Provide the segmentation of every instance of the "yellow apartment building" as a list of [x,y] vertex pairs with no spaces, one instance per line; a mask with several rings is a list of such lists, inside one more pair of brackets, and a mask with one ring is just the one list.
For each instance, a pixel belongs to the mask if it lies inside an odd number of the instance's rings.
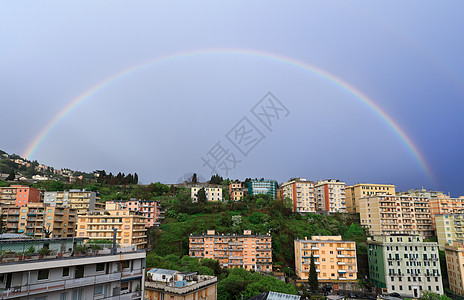
[[464,246],[463,242],[456,242],[452,244],[454,245],[444,247],[446,258],[447,267],[447,271],[450,289],[455,293],[460,296],[464,296]]
[[293,212],[305,213],[316,212],[317,207],[315,198],[314,189],[314,182],[305,180],[304,178],[292,178],[287,182],[283,183],[281,188],[284,199],[288,197],[292,200],[293,208]]
[[464,240],[464,214],[441,214],[435,215],[436,229],[436,237],[437,235],[439,245],[442,247],[446,245],[450,245],[454,242],[458,240]]
[[83,215],[78,215],[77,232],[77,237],[87,237],[90,241],[92,240],[113,239],[113,228],[117,229],[117,243],[123,247],[134,245],[138,248],[145,248],[147,243],[146,226],[145,228],[146,219],[141,212],[133,211],[129,211],[121,208],[118,203],[108,203],[104,211],[97,211],[89,212]]
[[386,235],[399,234],[420,235],[423,237],[429,237],[433,236],[432,221],[429,199],[416,197],[383,195],[379,194],[359,199],[359,208],[361,225],[368,230],[370,235]]
[[315,185],[315,192],[317,207],[318,210],[325,211],[333,213],[337,212],[342,213],[347,213],[346,206],[345,183],[338,180],[329,179],[331,180],[326,180],[318,181]]
[[387,184],[375,184],[363,183],[359,183],[351,186],[346,186],[345,190],[346,198],[346,205],[348,213],[359,213],[359,199],[363,197],[372,196],[378,194],[395,195],[395,185]]
[[95,192],[83,190],[74,189],[67,191],[45,192],[44,198],[44,202],[52,206],[62,206],[71,208],[76,209],[78,215],[85,214],[90,211],[101,211],[105,209],[105,204],[101,202],[99,195]]
[[76,212],[74,209],[62,207],[52,207],[43,203],[33,203],[33,202],[21,207],[8,205],[2,208],[2,216],[6,232],[18,233],[23,234],[37,238],[58,238],[75,237],[77,217]]
[[303,280],[307,280],[309,275],[311,254],[313,254],[319,281],[353,280],[357,280],[357,270],[356,249],[355,242],[351,241],[343,241],[341,236],[312,236],[311,239],[298,239],[294,241],[296,275]]
[[245,230],[243,235],[230,235],[216,234],[214,230],[208,230],[206,235],[190,235],[189,240],[189,256],[201,259],[208,258],[218,260],[221,266],[225,268],[233,268],[237,267],[263,272],[272,272],[272,238],[270,234],[262,235],[252,235],[250,230]]

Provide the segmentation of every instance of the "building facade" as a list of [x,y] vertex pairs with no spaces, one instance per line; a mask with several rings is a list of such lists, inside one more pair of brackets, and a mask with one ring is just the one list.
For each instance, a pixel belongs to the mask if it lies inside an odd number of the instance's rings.
[[440,246],[450,245],[459,240],[464,240],[464,214],[440,214],[434,216],[436,223],[436,235],[438,239],[438,242]]
[[158,269],[155,268],[148,271],[145,283],[145,299],[150,300],[164,300],[168,299],[177,300],[198,300],[202,299],[209,300],[217,300],[217,278],[213,276],[203,275],[199,275],[195,272],[182,272],[174,270]]
[[246,192],[246,191],[243,186],[243,183],[241,182],[230,182],[229,187],[229,192],[230,200],[233,201],[240,201],[244,199]]
[[361,198],[359,201],[359,206],[361,225],[368,230],[370,235],[412,234],[411,235],[417,234],[425,237],[429,237],[433,236],[432,219],[429,202],[429,198],[421,198],[405,196],[394,196],[377,194],[377,195]]
[[288,197],[292,200],[293,208],[293,212],[304,213],[312,213],[316,212],[317,207],[315,198],[314,189],[314,182],[305,180],[304,178],[293,178],[283,184],[282,185],[282,192],[284,199]]
[[276,199],[277,195],[278,188],[278,184],[277,181],[273,180],[267,180],[261,179],[263,180],[252,180],[248,182],[248,191],[249,195],[266,194],[270,195],[273,199]]
[[13,233],[19,233],[38,238],[44,238],[48,237],[53,238],[57,238],[74,237],[76,233],[76,227],[77,217],[75,209],[60,207],[52,207],[43,203],[35,203],[33,202],[21,207],[13,206],[3,206],[1,209],[1,213],[5,231]]
[[[95,254],[91,256],[71,257],[73,241],[77,243],[78,239],[59,240],[60,247],[54,248],[57,240],[42,240],[42,244],[47,244],[52,252],[57,252],[60,258],[54,258],[42,259],[34,258],[18,261],[13,264],[6,262],[0,262],[0,299],[21,299],[54,300],[77,299],[75,300],[96,299],[143,300],[146,258],[146,251],[119,250],[117,255],[105,254]],[[15,247],[19,249],[34,247],[30,240],[18,240],[14,241],[0,241],[0,248],[5,249]]]
[[216,234],[214,230],[208,230],[206,235],[190,235],[189,240],[189,256],[201,259],[208,258],[218,260],[221,266],[227,268],[233,268],[237,267],[264,272],[272,272],[272,238],[270,234],[262,235],[252,235],[250,230],[245,230],[243,235],[226,235]]
[[338,180],[326,180],[318,181],[315,185],[315,193],[317,206],[317,210],[325,211],[333,213],[337,212],[342,213],[347,213],[346,206],[345,183]]
[[221,187],[200,187],[196,186],[198,187],[192,187],[191,190],[191,197],[193,202],[197,202],[198,200],[198,191],[203,188],[205,189],[206,197],[207,201],[221,201],[223,200],[222,189]]
[[103,210],[106,205],[100,201],[99,195],[95,192],[83,190],[76,190],[63,191],[51,192],[45,192],[44,198],[44,202],[52,206],[62,206],[71,208],[76,209],[78,215],[85,214],[90,211]]
[[295,253],[295,262],[296,274],[300,279],[307,280],[309,275],[311,254],[313,255],[316,267],[317,274],[320,281],[357,280],[357,268],[356,249],[355,242],[351,241],[343,241],[341,236],[312,236],[311,239],[298,239],[294,241]]
[[95,240],[112,240],[114,231],[113,228],[117,229],[117,243],[123,247],[134,245],[138,248],[145,248],[147,244],[147,231],[145,218],[141,212],[131,211],[121,208],[118,204],[112,203],[107,203],[105,211],[100,211],[88,212],[87,214],[78,216],[77,231],[77,237],[85,238],[89,238],[90,241]]
[[447,270],[449,285],[451,290],[458,295],[464,296],[464,245],[462,241],[458,242],[454,242],[453,245],[448,245],[444,247],[446,259],[447,266]]
[[0,188],[0,204],[5,205],[24,206],[28,203],[36,203],[40,202],[40,192],[38,189],[26,186],[16,185],[11,185],[13,186]]
[[459,214],[464,213],[464,197],[462,196],[458,198],[451,198],[447,196],[443,195],[438,195],[430,199],[430,205],[432,217],[432,226],[435,231],[436,229],[436,223],[435,216],[441,214]]
[[402,297],[419,298],[425,290],[440,294],[444,293],[438,253],[438,244],[434,242],[424,242],[422,237],[414,235],[393,235],[391,236],[375,236],[368,239],[368,251],[369,273],[370,278],[377,288],[381,289],[383,293],[399,293]]
[[132,198],[130,200],[126,200],[108,201],[105,203],[118,203],[122,209],[126,209],[130,211],[137,211],[142,213],[145,218],[146,222],[146,227],[158,226],[159,224],[158,220],[160,215],[160,206],[158,202],[154,200],[144,200]]
[[395,189],[395,185],[387,184],[375,184],[363,183],[359,183],[352,186],[346,186],[345,190],[346,198],[346,205],[348,213],[359,213],[359,202],[360,198],[377,195],[377,194],[394,195],[396,194]]

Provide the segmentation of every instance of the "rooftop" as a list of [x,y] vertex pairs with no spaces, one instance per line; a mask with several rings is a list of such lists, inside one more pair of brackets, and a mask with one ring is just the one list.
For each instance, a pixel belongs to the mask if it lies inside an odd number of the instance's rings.
[[191,293],[201,288],[212,285],[217,284],[217,276],[199,275],[195,272],[183,272],[174,270],[160,269],[152,269],[148,271],[145,283],[145,288],[148,289],[158,290],[173,294],[183,295]]

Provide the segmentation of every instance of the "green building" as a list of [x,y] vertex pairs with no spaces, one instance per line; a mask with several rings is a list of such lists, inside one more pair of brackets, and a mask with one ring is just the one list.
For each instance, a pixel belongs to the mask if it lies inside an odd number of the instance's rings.
[[274,200],[277,196],[278,185],[277,181],[273,180],[266,180],[263,179],[259,180],[253,180],[248,183],[248,191],[250,195],[265,194],[270,195]]
[[422,237],[409,235],[392,235],[390,236],[374,236],[368,239],[368,253],[369,273],[370,279],[377,288],[381,289],[382,293],[399,293],[402,297],[415,298],[420,298],[422,291],[430,291],[440,294],[444,293],[438,253],[438,243],[434,242],[424,242]]

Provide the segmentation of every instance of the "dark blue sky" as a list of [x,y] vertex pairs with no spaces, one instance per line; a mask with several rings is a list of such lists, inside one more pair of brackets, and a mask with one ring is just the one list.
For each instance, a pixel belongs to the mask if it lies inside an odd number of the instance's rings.
[[[154,64],[116,80],[93,94],[67,114],[46,136],[31,157],[49,165],[87,171],[102,169],[109,171],[137,172],[144,184],[152,181],[175,182],[182,175],[191,172],[211,176],[202,161],[219,141],[226,150],[229,165],[233,154],[238,162],[228,175],[232,178],[265,177],[283,181],[296,176],[314,179],[337,178],[350,184],[358,182],[393,183],[401,190],[423,186],[450,192],[453,196],[464,195],[463,157],[464,51],[462,1],[433,2],[429,1],[296,1],[292,2],[250,1],[197,1],[181,5],[148,1],[81,1],[73,3],[57,1],[4,4],[0,14],[0,85],[2,132],[2,149],[10,153],[22,154],[46,125],[74,99],[106,78],[143,62],[177,53],[222,48],[243,49],[288,57],[322,69],[359,89],[394,119],[418,148],[432,171],[434,179],[430,179],[398,136],[372,110],[334,82],[284,62],[258,56],[224,53],[183,56]],[[251,110],[269,90],[288,108],[288,115],[273,123],[272,132],[258,120]],[[230,143],[228,132],[250,124],[257,130],[245,143],[264,136],[245,156]],[[245,117],[250,123],[237,123]]]

